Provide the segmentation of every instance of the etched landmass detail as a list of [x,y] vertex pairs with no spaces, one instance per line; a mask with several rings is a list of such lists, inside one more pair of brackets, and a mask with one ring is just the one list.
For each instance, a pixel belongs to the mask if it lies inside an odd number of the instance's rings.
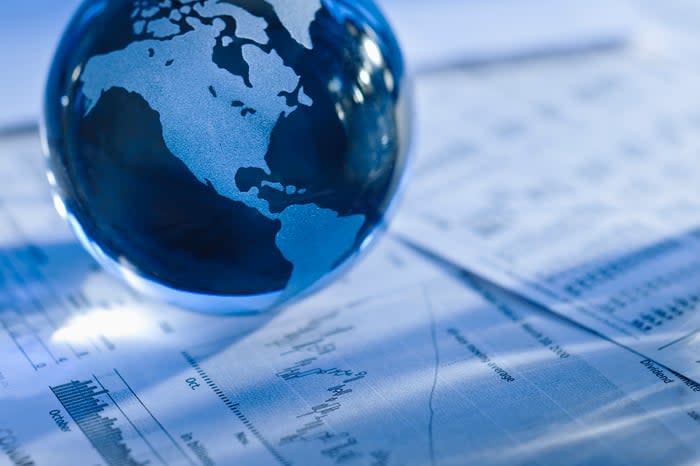
[[[203,184],[210,186],[223,196],[245,204],[271,219],[279,220],[282,225],[275,244],[294,267],[287,291],[293,295],[331,270],[353,247],[365,219],[363,215],[341,217],[335,211],[312,204],[292,205],[278,213],[271,212],[268,202],[259,197],[258,187],[243,193],[236,185],[235,178],[239,169],[258,169],[271,174],[265,158],[273,131],[279,120],[291,114],[301,105],[313,106],[313,100],[305,95],[298,76],[268,44],[267,21],[235,5],[217,0],[180,1],[173,8],[171,0],[164,0],[153,7],[153,2],[137,2],[132,15],[134,33],[140,38],[123,49],[89,58],[80,75],[86,102],[85,115],[89,114],[106,91],[118,88],[140,95],[160,117],[165,144]],[[319,0],[269,1],[293,38],[307,48],[312,47],[308,29],[320,7]],[[236,74],[217,65],[212,58],[214,49],[228,46],[240,48],[241,72]],[[290,157],[294,157],[294,148],[290,146]]]
[[317,12],[321,9],[321,4],[320,0],[267,0],[274,8],[283,24],[295,40],[311,50],[313,46],[309,30],[309,26],[313,21]]

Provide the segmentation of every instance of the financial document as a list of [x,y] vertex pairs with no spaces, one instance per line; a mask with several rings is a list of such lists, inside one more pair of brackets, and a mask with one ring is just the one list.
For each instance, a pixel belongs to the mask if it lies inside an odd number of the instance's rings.
[[[693,216],[700,212],[697,186],[700,116],[691,99],[699,52],[679,46],[663,28],[652,27],[629,43],[619,3],[599,5],[610,15],[590,15],[594,2],[565,2],[539,2],[559,11],[555,28],[525,2],[517,2],[523,23],[493,25],[507,2],[464,13],[486,38],[465,57],[421,42],[412,46],[413,60],[426,59],[418,79],[419,139],[414,173],[393,233],[385,236],[344,278],[311,298],[271,314],[231,317],[202,316],[140,297],[98,268],[55,212],[37,134],[31,131],[0,134],[0,466],[275,465],[451,466],[477,465],[691,465],[700,460],[699,318],[700,230]],[[537,60],[429,74],[449,62],[488,62],[527,57]],[[422,4],[401,10],[402,1],[385,0],[395,5],[397,24],[423,24]],[[27,106],[4,106],[0,120],[16,125]],[[418,251],[430,251],[457,265],[449,268]],[[445,27],[431,35],[435,42],[446,42]],[[451,8],[471,9],[477,2],[457,2]],[[573,45],[594,45],[568,57]],[[468,33],[454,46],[473,46]],[[687,34],[694,34],[695,22],[688,20]]]
[[434,111],[421,113],[424,134],[408,204],[395,226],[397,232],[411,241],[555,311],[696,380],[700,380],[700,146],[700,107],[692,97],[699,74],[696,41],[659,26],[635,43],[613,51],[563,57],[553,60],[434,75],[419,82],[419,104]]
[[571,325],[471,277],[441,269],[398,242],[386,237],[347,277],[326,290],[277,314],[234,318],[204,316],[143,300],[101,272],[78,246],[52,208],[35,133],[4,139],[0,144],[1,199],[0,274],[3,290],[0,312],[0,465],[374,465],[552,465],[566,458],[567,464],[690,464],[700,456],[700,386],[649,360]]

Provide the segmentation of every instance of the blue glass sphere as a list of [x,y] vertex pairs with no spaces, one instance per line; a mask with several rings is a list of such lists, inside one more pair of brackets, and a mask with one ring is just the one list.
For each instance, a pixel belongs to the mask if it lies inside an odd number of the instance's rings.
[[257,312],[293,300],[331,281],[385,224],[405,170],[411,134],[411,90],[400,49],[386,20],[371,0],[86,0],[66,30],[53,61],[46,89],[43,128],[56,204],[88,251],[105,267],[144,293],[185,307],[214,312]]

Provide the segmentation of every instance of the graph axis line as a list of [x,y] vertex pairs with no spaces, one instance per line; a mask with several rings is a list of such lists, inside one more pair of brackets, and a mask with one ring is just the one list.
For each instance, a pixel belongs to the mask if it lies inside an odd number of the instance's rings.
[[658,348],[657,351],[663,351],[690,338],[700,333],[700,329],[691,332]]
[[[49,311],[46,308],[36,296],[32,296],[32,305],[41,313],[42,313],[47,321],[55,331],[59,329],[59,325],[55,321],[50,315]],[[77,352],[71,343],[66,343],[66,345],[76,358],[80,359]],[[59,365],[62,361],[58,361]]]
[[103,385],[98,378],[98,377],[93,374],[93,378],[96,382],[103,390],[105,395],[111,400],[114,405],[121,413],[140,437],[153,453],[161,462],[163,464],[167,466],[168,463],[164,460],[130,418],[122,409],[106,388]]
[[261,443],[276,460],[283,466],[293,466],[293,463],[282,456],[258,430],[240,409],[239,403],[233,403],[228,397],[208,375],[194,358],[188,352],[182,352],[182,355],[209,387],[235,416],[239,419],[253,436],[258,439]]
[[[18,308],[18,315],[20,315],[22,320],[27,328],[31,332],[38,343],[53,361],[55,365],[59,365],[58,360],[43,340],[38,329],[29,322],[25,312],[21,312]],[[28,288],[25,281],[12,262],[8,257],[2,257],[2,261],[4,265],[10,272],[13,277],[12,278],[22,287],[28,291]],[[51,325],[51,323],[47,318],[47,322]]]
[[424,295],[430,322],[431,343],[434,350],[434,368],[428,404],[429,410],[428,435],[430,460],[432,466],[436,466],[436,460],[434,436],[434,419],[435,415],[434,402],[435,394],[439,375],[440,357],[438,346],[437,337],[436,321],[434,312],[430,298],[427,289],[424,288]]
[[7,325],[4,321],[0,319],[0,324],[1,322],[5,331],[15,344],[17,348],[23,355],[27,360],[35,371],[39,370],[36,365],[27,353],[22,347]]
[[143,402],[140,398],[134,391],[117,369],[113,369],[115,373],[133,395],[136,399],[159,427],[166,436],[170,439],[173,444],[181,453],[188,461],[193,466],[196,464],[178,443],[170,433],[162,424],[153,414],[150,410]]
[[[5,267],[10,273],[19,286],[29,295],[31,303],[53,329],[57,330],[58,326],[49,315],[48,312],[36,297],[27,284],[25,279],[19,272],[9,257],[2,257],[1,261]],[[57,366],[61,363],[56,357],[43,340],[38,330],[27,321],[26,308],[22,310],[18,309],[18,314],[20,314],[25,326],[31,331],[39,344],[54,362]],[[74,349],[68,344],[69,349],[77,356]],[[46,283],[46,280],[42,277],[43,282]],[[34,370],[39,370],[36,366]]]

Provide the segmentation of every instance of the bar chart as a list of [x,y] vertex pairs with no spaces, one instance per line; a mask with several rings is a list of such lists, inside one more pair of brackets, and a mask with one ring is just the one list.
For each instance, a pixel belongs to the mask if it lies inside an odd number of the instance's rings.
[[74,380],[50,389],[95,449],[109,466],[136,466],[180,464],[194,464],[182,447],[150,411],[118,371],[116,370],[87,380]]

